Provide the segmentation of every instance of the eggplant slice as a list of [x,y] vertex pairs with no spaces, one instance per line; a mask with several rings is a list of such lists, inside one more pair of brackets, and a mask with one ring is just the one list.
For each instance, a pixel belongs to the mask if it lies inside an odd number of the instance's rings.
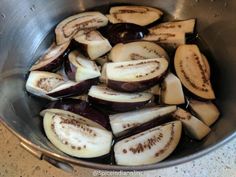
[[143,37],[149,33],[149,30],[146,28],[135,24],[129,23],[120,23],[116,24],[112,24],[110,25],[102,32],[105,37],[107,37],[111,44],[114,45],[118,43],[125,43],[134,41],[142,39]]
[[67,42],[61,45],[56,45],[54,42],[50,47],[36,62],[30,69],[30,71],[38,70],[39,71],[53,71],[61,66],[64,58],[62,56],[68,47],[70,43],[71,42]]
[[161,99],[162,103],[172,105],[176,105],[185,103],[185,100],[183,91],[182,86],[180,81],[174,74],[170,73],[165,77],[165,78],[162,83],[161,92]]
[[207,77],[210,79],[211,73],[210,66],[208,60],[204,54],[201,54],[201,56],[205,66],[205,70],[206,76]]
[[28,77],[26,84],[26,90],[34,95],[44,98],[50,99],[51,100],[55,100],[56,98],[51,97],[47,95],[48,93],[54,89],[62,84],[66,83],[65,82],[62,76],[58,74],[48,72],[44,71],[31,71]]
[[[68,115],[75,116],[72,114],[76,114],[88,119],[92,120],[93,123],[96,123],[95,122],[107,129],[110,129],[109,120],[108,115],[105,114],[99,111],[90,105],[88,102],[81,100],[73,98],[74,99],[70,98],[69,99],[65,99],[57,101],[51,102],[47,105],[45,109],[43,109],[40,113],[41,116],[44,116],[46,112],[51,112],[64,115]],[[83,122],[89,123],[87,120]],[[97,124],[96,127],[98,127]]]
[[174,121],[169,123],[168,123],[148,130],[132,136],[117,142],[114,147],[115,159],[117,164],[120,165],[135,166],[140,165],[144,165],[156,163],[161,161],[170,155],[174,151],[178,144],[180,140],[182,129],[182,125],[180,121]]
[[102,156],[109,153],[111,148],[112,138],[112,133],[106,130],[96,127],[91,126],[85,123],[79,119],[75,117],[67,116],[49,112],[44,115],[44,128],[46,135],[51,142],[53,144],[59,149],[65,153],[75,157],[86,158],[92,158]]
[[193,138],[199,140],[203,139],[206,136],[210,133],[211,129],[201,121],[192,115],[188,112],[183,109],[179,108],[178,107],[177,111],[176,111],[172,114],[173,118],[174,118],[181,121],[182,122],[185,129],[188,135]]
[[157,44],[147,41],[136,41],[138,42],[134,42],[126,43],[127,44],[120,43],[114,46],[110,52],[109,55],[109,59],[114,62],[128,61],[131,60],[138,60],[147,59],[160,58],[165,57],[163,58],[169,59],[168,55],[164,49]]
[[192,99],[190,99],[189,102],[189,106],[191,110],[194,114],[198,118],[202,121],[207,125],[210,126],[219,118],[220,114],[220,113],[217,107],[212,102],[208,101],[209,102],[204,102]]
[[156,107],[145,108],[138,110],[122,113],[114,114],[109,116],[111,128],[112,128],[112,131],[115,136],[120,136],[118,135],[125,131],[141,125],[155,119],[160,119],[160,118],[169,114],[175,111],[176,110],[176,106],[168,106],[164,107],[154,106]]
[[147,93],[143,92],[135,93],[128,93],[118,92],[111,89],[105,86],[92,86],[89,91],[88,96],[88,101],[94,105],[101,106],[114,111],[123,112],[137,109],[138,108],[143,106],[149,102],[152,98],[152,94]]
[[197,96],[203,99],[215,99],[215,95],[213,90],[211,84],[208,73],[205,71],[207,70],[198,47],[195,45],[181,45],[176,51],[174,60],[174,64],[177,75],[181,81],[184,86],[192,93]]
[[112,63],[107,63],[106,69],[106,73],[108,81],[108,87],[119,91],[130,92],[143,91],[157,84],[163,78],[167,71],[169,62],[164,58],[155,58],[157,59],[139,60],[128,61]]
[[69,56],[68,54],[69,61],[68,59],[65,63],[65,72],[69,79],[74,81],[79,82],[100,77],[101,74],[98,67],[95,62],[90,60],[82,55],[77,51],[73,50],[75,51],[70,52]]
[[107,16],[110,22],[114,24],[119,23],[131,23],[136,24],[141,26],[145,26],[150,24],[154,22],[160,18],[163,14],[163,12],[155,8],[144,6],[115,6],[110,9],[110,14],[108,15]]
[[154,31],[150,31],[148,35],[146,35],[143,39],[147,41],[151,41],[155,42],[159,44],[163,44],[167,46],[175,48],[181,45],[186,43],[185,33],[181,32],[182,31],[167,32],[163,31],[163,32]]
[[108,40],[101,35],[98,31],[92,31],[82,35],[76,35],[74,36],[74,40],[77,42],[80,47],[81,50],[83,50],[84,54],[93,60],[97,59],[97,58],[102,56],[111,50],[112,47],[111,46]]
[[[55,30],[57,46],[71,40],[77,33],[82,34],[86,33],[86,30],[92,29],[96,29],[100,27],[105,26],[107,25],[108,21],[107,17],[102,14],[103,13],[97,12],[85,12],[75,15],[71,16],[65,19],[57,25],[56,29]],[[82,31],[82,33],[80,32],[78,31]]]
[[188,33],[192,33],[194,32],[195,22],[197,20],[193,19],[188,19],[190,20],[175,21],[171,22],[167,22],[161,23],[151,28],[149,28],[149,31],[152,33],[166,33],[179,32]]
[[48,96],[56,98],[64,98],[73,96],[78,95],[82,95],[86,93],[88,93],[88,91],[92,85],[94,85],[98,84],[98,78],[92,78],[94,79],[90,79],[79,82],[67,81],[54,89],[47,93]]

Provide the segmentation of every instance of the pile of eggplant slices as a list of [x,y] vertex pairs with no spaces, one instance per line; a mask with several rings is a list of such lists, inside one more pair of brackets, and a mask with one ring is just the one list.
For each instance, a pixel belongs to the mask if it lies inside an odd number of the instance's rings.
[[[180,21],[158,22],[164,13],[156,8],[141,6],[116,6],[110,8],[109,14],[105,15],[99,12],[83,12],[69,17],[60,22],[56,27],[55,32],[56,39],[50,47],[31,68],[26,84],[26,90],[34,95],[51,100],[45,109],[39,113],[43,118],[43,124],[46,135],[53,145],[65,153],[75,157],[84,158],[94,158],[106,155],[114,155],[115,163],[119,165],[128,165],[132,166],[156,163],[168,157],[176,148],[180,140],[182,132],[182,126],[186,135],[198,140],[204,138],[210,131],[210,127],[218,118],[220,113],[217,108],[212,102],[215,98],[210,79],[210,67],[207,59],[195,44],[186,44],[186,34],[193,33],[195,26],[195,19],[189,19]],[[171,58],[165,47],[174,49],[174,54]]]

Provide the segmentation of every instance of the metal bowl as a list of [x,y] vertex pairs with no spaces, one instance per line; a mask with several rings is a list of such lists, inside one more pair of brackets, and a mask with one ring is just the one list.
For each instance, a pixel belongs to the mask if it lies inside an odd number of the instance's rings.
[[[76,164],[80,166],[110,170],[144,170],[161,168],[178,164],[195,159],[213,150],[232,138],[236,133],[236,111],[235,107],[236,99],[236,85],[234,81],[236,74],[236,37],[235,33],[236,29],[236,1],[228,0],[223,1],[173,0],[138,0],[134,1],[130,0],[106,0],[102,1],[88,0],[36,0],[32,1],[28,0],[10,0],[12,1],[2,0],[0,8],[0,99],[1,104],[0,109],[0,119],[22,142],[25,147],[36,155],[59,160],[64,162]],[[100,161],[79,159],[68,156],[58,150],[49,142],[44,133],[42,127],[42,119],[37,115],[45,101],[30,97],[26,92],[24,87],[26,74],[29,67],[48,46],[53,37],[53,30],[58,22],[68,16],[84,10],[103,5],[110,5],[114,3],[126,3],[147,5],[157,7],[163,10],[168,14],[166,18],[175,19],[180,19],[197,18],[197,29],[198,33],[208,46],[207,51],[211,51],[212,62],[217,71],[212,73],[216,79],[215,85],[217,98],[217,103],[222,113],[221,118],[212,127],[212,131],[210,135],[202,141],[183,141],[175,152],[167,159],[160,163],[142,166],[130,167],[106,164]]]

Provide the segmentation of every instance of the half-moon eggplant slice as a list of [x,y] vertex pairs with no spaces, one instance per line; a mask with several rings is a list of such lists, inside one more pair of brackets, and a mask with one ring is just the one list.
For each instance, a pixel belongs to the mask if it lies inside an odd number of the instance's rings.
[[41,111],[40,114],[42,117],[47,112],[52,112],[60,114],[71,115],[70,113],[72,113],[77,114],[93,121],[99,124],[107,129],[110,129],[109,120],[108,115],[105,114],[99,111],[92,106],[87,102],[82,100],[69,98],[68,99],[58,100],[59,101],[50,102],[46,107],[46,108]]
[[87,56],[91,59],[94,60],[110,51],[112,47],[111,46],[108,40],[101,35],[98,31],[92,31],[82,35],[76,35],[75,34],[74,39],[78,44],[80,48],[84,53]]
[[159,126],[153,128],[129,137],[117,142],[114,147],[115,159],[117,164],[120,165],[135,166],[140,165],[144,165],[156,163],[161,161],[170,155],[174,151],[178,144],[181,136],[182,129],[182,125],[180,121],[174,121],[169,123]]
[[136,41],[138,42],[134,42],[126,43],[127,44],[120,43],[114,46],[110,52],[109,55],[109,59],[114,62],[119,62],[123,61],[136,60],[148,59],[159,58],[163,57],[164,58],[169,59],[168,55],[164,49],[157,44],[153,42],[145,41]]
[[167,22],[161,23],[151,28],[149,28],[149,31],[152,33],[167,33],[178,32],[189,33],[193,33],[194,31],[195,23],[195,19],[189,19],[187,20],[177,21]]
[[151,41],[156,42],[159,44],[163,44],[168,46],[171,47],[175,48],[181,45],[186,43],[185,33],[177,31],[175,32],[164,32],[166,31],[160,32],[154,31],[150,31],[148,35],[146,35],[143,39],[147,41]]
[[98,78],[101,74],[98,67],[95,62],[90,60],[82,55],[77,51],[72,51],[68,56],[69,60],[67,60],[64,64],[65,72],[70,80],[75,80],[73,81],[80,82],[89,79]]
[[62,55],[66,50],[68,47],[70,43],[71,42],[67,42],[61,45],[56,45],[54,42],[50,47],[36,62],[30,69],[30,71],[38,70],[39,71],[52,71],[58,68],[62,65],[63,59],[64,59]]
[[88,124],[84,123],[79,119],[75,117],[67,116],[49,112],[45,112],[43,124],[44,124],[44,128],[46,135],[53,145],[54,145],[63,152],[72,156],[83,158],[92,158],[102,156],[109,153],[111,148],[112,138],[112,133],[106,130],[96,127],[91,126]]
[[26,90],[34,95],[44,98],[50,99],[51,100],[55,100],[55,98],[53,98],[47,95],[48,93],[54,89],[62,84],[66,83],[65,82],[62,76],[58,74],[48,72],[44,71],[31,71],[28,77],[26,84]]
[[131,23],[136,24],[141,26],[145,26],[150,24],[154,22],[160,18],[163,14],[163,12],[155,8],[144,6],[115,6],[110,9],[110,14],[108,15],[107,16],[110,22],[114,24],[117,23]]
[[103,13],[97,12],[84,12],[69,17],[60,22],[57,26],[55,30],[57,46],[71,40],[77,32],[81,31],[88,29],[94,29],[107,25],[108,21],[107,17],[102,14]]
[[210,128],[201,121],[192,115],[188,112],[183,109],[179,108],[178,107],[177,111],[176,111],[172,114],[174,118],[181,121],[182,122],[185,129],[188,135],[193,138],[199,140],[203,139],[204,137],[208,135],[211,130]]
[[128,93],[118,92],[111,89],[105,86],[92,86],[89,91],[88,96],[88,101],[94,105],[96,105],[101,106],[114,111],[123,112],[127,111],[134,110],[143,106],[149,102],[152,98],[152,94],[147,93],[143,92],[135,93]]
[[140,60],[127,61],[121,62],[111,63],[107,63],[106,69],[106,73],[108,81],[108,87],[113,89],[116,90],[126,92],[132,92],[143,91],[157,84],[164,76],[167,72],[168,67],[168,63],[167,59],[163,58],[154,58],[156,59]]
[[215,99],[215,95],[212,87],[208,73],[206,72],[207,70],[198,47],[196,45],[192,45],[188,44],[190,45],[181,45],[176,51],[174,60],[174,64],[177,75],[181,81],[184,86],[192,93],[197,96],[203,99]]
[[157,119],[158,119],[175,111],[176,110],[176,106],[168,106],[164,107],[156,106],[155,107],[145,108],[138,110],[122,113],[114,114],[109,116],[111,128],[114,135],[117,136],[123,132],[127,130],[141,125],[152,120]]
[[87,93],[88,91],[92,85],[96,85],[98,82],[98,78],[94,78],[92,79],[84,80],[80,82],[67,81],[54,89],[47,93],[48,96],[56,98],[64,98],[77,95],[81,95]]

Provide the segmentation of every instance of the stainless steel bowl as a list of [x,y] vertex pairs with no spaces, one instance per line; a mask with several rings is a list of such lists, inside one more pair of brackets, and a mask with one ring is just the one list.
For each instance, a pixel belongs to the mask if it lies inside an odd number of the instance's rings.
[[[144,0],[82,0],[20,0],[1,0],[0,5],[0,101],[0,120],[18,136],[24,146],[37,156],[55,159],[65,162],[95,168],[110,170],[144,170],[161,168],[174,165],[195,159],[213,150],[232,138],[236,133],[236,111],[235,107],[236,99],[236,83],[234,80],[236,76],[236,15],[235,11],[236,7],[236,1],[230,0],[219,1],[209,0]],[[41,105],[45,102],[28,96],[24,88],[25,82],[25,76],[30,65],[35,61],[42,51],[48,47],[53,35],[47,35],[52,31],[58,22],[68,16],[87,9],[103,5],[109,5],[115,3],[119,3],[142,4],[157,7],[164,10],[168,14],[168,18],[175,19],[180,19],[197,18],[197,29],[199,34],[209,48],[214,58],[213,62],[217,69],[217,72],[213,73],[217,79],[216,86],[217,103],[222,113],[222,115],[218,122],[212,127],[212,132],[207,138],[202,141],[196,142],[186,142],[182,144],[180,149],[163,162],[150,165],[131,167],[112,165],[74,158],[66,155],[56,149],[47,139],[42,128],[42,120],[38,115]]]

